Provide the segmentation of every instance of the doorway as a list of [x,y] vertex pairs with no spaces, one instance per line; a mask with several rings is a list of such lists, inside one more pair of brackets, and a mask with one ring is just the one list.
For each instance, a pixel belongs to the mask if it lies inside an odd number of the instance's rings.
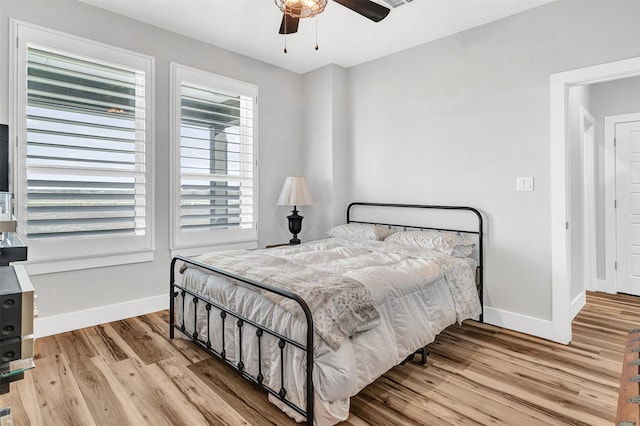
[[550,141],[551,191],[551,214],[552,268],[551,272],[552,288],[552,340],[566,344],[571,341],[571,287],[572,281],[571,224],[569,219],[571,215],[571,188],[568,170],[570,170],[569,159],[567,103],[568,99],[568,89],[573,86],[604,82],[640,75],[640,57],[555,74],[550,77],[550,93],[551,101],[550,112],[551,136]]

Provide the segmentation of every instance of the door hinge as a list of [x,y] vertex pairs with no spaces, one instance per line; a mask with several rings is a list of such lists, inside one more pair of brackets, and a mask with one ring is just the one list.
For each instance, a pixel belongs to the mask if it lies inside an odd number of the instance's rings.
[[614,209],[618,208],[617,207],[617,200],[614,200]]
[[565,227],[567,231],[569,228],[569,223],[568,220],[565,224]]
[[618,271],[617,270],[617,267],[618,265],[616,260],[614,263],[614,270]]
[[616,145],[617,141],[615,137],[614,136],[613,143],[614,147],[616,147]]

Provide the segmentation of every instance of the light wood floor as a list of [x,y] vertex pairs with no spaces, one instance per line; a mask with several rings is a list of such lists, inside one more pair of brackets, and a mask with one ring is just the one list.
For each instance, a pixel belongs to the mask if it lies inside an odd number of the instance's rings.
[[[352,399],[351,415],[345,425],[448,425],[490,424],[495,425],[610,425],[614,423],[623,350],[628,329],[640,327],[640,297],[588,294],[586,306],[573,323],[573,343],[566,346],[470,321],[461,326],[452,326],[431,345],[428,366],[411,363],[394,368]],[[167,312],[149,315],[40,339],[36,342],[37,367],[26,374],[24,380],[12,384],[10,393],[0,397],[0,406],[11,405],[16,425],[236,425],[295,424],[266,401],[264,394],[244,381],[219,361],[211,358],[189,342],[168,338]]]

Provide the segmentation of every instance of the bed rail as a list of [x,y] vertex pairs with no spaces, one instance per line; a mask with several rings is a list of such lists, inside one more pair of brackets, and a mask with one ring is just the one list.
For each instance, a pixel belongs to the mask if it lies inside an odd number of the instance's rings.
[[[176,256],[171,260],[170,277],[170,338],[174,338],[174,330],[177,330],[192,340],[202,348],[224,361],[252,383],[275,397],[307,419],[307,424],[311,426],[314,421],[314,397],[313,374],[314,355],[313,350],[313,320],[311,312],[305,301],[299,296],[288,291],[261,283],[182,256]],[[306,344],[302,344],[290,338],[265,327],[216,302],[176,284],[175,279],[175,269],[178,261],[204,269],[211,273],[242,282],[246,285],[277,294],[298,303],[305,315],[307,326]],[[306,356],[306,410],[298,406],[286,398],[287,394],[284,377],[284,349],[287,343],[305,352]],[[278,346],[280,350],[280,371],[281,387],[278,391],[263,383],[262,366],[261,339],[264,333],[268,333],[278,339]],[[242,341],[243,337],[242,328],[246,322],[257,329],[255,334],[258,342],[258,375],[254,376],[247,372],[244,367],[242,348]],[[227,358],[225,342],[225,321],[229,315],[235,318],[239,334],[238,359],[235,364]],[[212,306],[219,310],[222,322],[222,347],[219,351],[213,348],[209,337],[211,333],[211,310]],[[205,308],[207,312],[207,340],[202,340],[198,334],[197,323],[197,306],[200,302],[205,303]],[[187,295],[192,298],[191,303],[195,304],[194,311],[194,333],[187,333],[184,318]],[[182,322],[179,326],[175,321],[175,308],[176,298],[182,296]]]
[[[409,204],[380,203],[362,202],[353,202],[348,205],[347,210],[347,223],[351,223],[374,224],[393,227],[417,229],[422,230],[434,230],[473,234],[478,236],[478,278],[477,285],[480,302],[483,310],[479,318],[479,322],[483,322],[484,302],[483,304],[484,282],[484,269],[483,264],[484,260],[483,247],[483,219],[481,213],[473,207],[463,206],[429,205]],[[477,222],[477,230],[459,229],[455,229],[432,227],[405,225],[390,223],[355,220],[351,219],[352,214],[351,209],[358,206],[367,207],[386,207],[416,209],[449,210],[468,211],[476,216]]]

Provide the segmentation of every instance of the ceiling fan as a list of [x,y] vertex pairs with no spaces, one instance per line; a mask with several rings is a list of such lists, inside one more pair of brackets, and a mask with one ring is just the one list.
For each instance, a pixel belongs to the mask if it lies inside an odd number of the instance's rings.
[[[306,18],[315,16],[324,11],[328,0],[273,0],[283,13],[283,17],[281,23],[279,31],[280,34],[291,34],[297,32],[300,18]],[[369,0],[332,0],[363,16],[375,22],[379,22],[387,16],[390,11],[388,8]]]

